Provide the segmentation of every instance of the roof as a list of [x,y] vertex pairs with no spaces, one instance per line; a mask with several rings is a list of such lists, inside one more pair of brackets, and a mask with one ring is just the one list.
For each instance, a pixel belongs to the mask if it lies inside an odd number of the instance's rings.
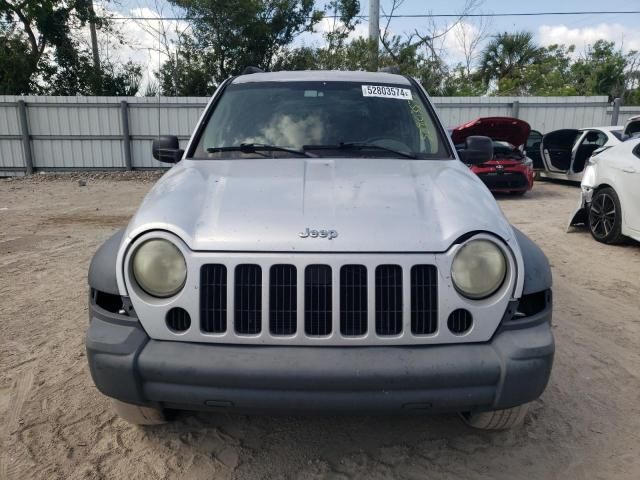
[[584,131],[585,130],[590,130],[595,129],[607,132],[614,131],[622,130],[624,126],[596,126],[592,127],[588,127],[580,129],[580,130]]
[[410,85],[409,79],[401,75],[382,72],[345,71],[307,70],[305,71],[288,71],[257,73],[237,76],[233,81],[234,84],[252,83],[259,82],[287,82],[310,81],[358,82],[385,84]]

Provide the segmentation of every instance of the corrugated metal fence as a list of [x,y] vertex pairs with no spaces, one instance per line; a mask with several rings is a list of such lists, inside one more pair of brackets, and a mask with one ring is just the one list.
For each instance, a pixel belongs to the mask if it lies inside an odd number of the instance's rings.
[[[127,169],[158,168],[164,166],[151,157],[151,140],[160,133],[178,135],[184,147],[208,99],[201,97],[167,98],[129,97],[36,97],[0,96],[0,176],[19,175],[36,170]],[[453,126],[481,116],[514,116],[528,121],[534,129],[545,132],[560,128],[574,128],[612,124],[613,109],[606,97],[440,97],[432,99],[446,125]],[[623,124],[631,115],[640,114],[640,107],[620,107],[618,111],[618,124]]]

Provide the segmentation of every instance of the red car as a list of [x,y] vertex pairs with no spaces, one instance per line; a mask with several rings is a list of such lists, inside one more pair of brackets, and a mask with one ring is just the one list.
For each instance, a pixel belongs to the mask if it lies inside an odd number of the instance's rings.
[[494,158],[488,162],[470,167],[492,192],[524,194],[533,187],[534,178],[533,161],[526,156],[523,149],[531,130],[530,125],[526,122],[515,118],[505,117],[488,117],[477,119],[454,128],[451,132],[451,137],[456,145],[463,144],[468,136],[477,135],[490,137],[493,141],[494,147]]

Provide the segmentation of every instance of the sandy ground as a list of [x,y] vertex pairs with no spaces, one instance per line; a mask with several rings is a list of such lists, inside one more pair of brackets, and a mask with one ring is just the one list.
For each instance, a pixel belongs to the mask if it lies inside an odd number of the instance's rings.
[[65,180],[0,180],[0,466],[0,479],[157,478],[209,479],[214,478],[392,478],[439,479],[443,478],[514,479],[640,479],[640,245],[607,246],[596,243],[587,232],[565,233],[565,224],[579,193],[575,186],[539,182],[525,198],[500,198],[500,202],[509,219],[543,247],[552,263],[555,283],[554,329],[558,353],[549,387],[540,400],[535,403],[523,429],[491,434],[466,428],[455,415],[416,417],[251,417],[182,412],[174,423],[153,429],[141,429],[126,424],[111,412],[109,401],[96,390],[89,376],[84,348],[84,333],[87,326],[87,268],[93,252],[117,227],[124,226],[151,185],[149,181],[116,181],[105,178],[87,178],[87,186],[79,186],[77,177]]

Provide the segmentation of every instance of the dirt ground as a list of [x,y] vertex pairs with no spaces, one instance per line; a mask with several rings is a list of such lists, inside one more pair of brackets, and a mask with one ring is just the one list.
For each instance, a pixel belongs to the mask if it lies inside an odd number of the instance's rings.
[[133,182],[123,177],[87,177],[85,186],[79,185],[77,176],[61,180],[43,179],[0,181],[0,469],[0,479],[161,478],[207,479],[216,478],[284,478],[539,479],[640,479],[640,245],[606,246],[595,242],[587,232],[565,233],[565,225],[579,195],[577,186],[540,182],[523,198],[506,197],[498,199],[509,219],[543,247],[551,262],[554,275],[556,358],[550,385],[540,400],[535,403],[523,429],[489,434],[464,427],[455,415],[416,417],[253,417],[181,412],[175,422],[153,429],[140,429],[124,423],[112,413],[109,401],[92,385],[86,361],[83,337],[88,324],[86,274],[92,253],[114,230],[126,224],[152,183],[144,175]]

